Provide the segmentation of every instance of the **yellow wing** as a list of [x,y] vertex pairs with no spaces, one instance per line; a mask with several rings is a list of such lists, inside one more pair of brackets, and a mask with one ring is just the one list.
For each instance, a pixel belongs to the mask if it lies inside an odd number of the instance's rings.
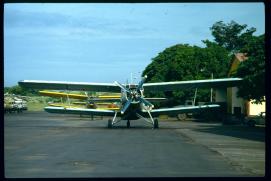
[[44,96],[56,97],[60,97],[67,98],[67,97],[75,99],[86,100],[88,97],[86,95],[78,94],[71,94],[58,92],[44,91],[39,91],[40,94]]
[[[39,91],[40,94],[44,96],[56,97],[60,97],[67,98],[67,97],[75,99],[85,100],[89,97],[87,95],[77,94],[63,93],[59,92],[45,91]],[[119,100],[121,96],[119,95],[100,95],[102,96],[98,96],[96,97],[102,100],[113,99]]]

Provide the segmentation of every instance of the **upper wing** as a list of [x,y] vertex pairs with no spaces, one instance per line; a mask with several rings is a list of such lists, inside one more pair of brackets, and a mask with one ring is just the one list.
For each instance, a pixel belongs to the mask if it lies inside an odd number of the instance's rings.
[[226,78],[222,79],[210,79],[202,80],[182,81],[169,82],[151,83],[145,83],[144,86],[143,85],[145,91],[169,91],[181,89],[187,89],[202,88],[206,88],[229,87],[233,87],[238,85],[243,80],[240,78]]
[[[174,116],[178,114],[185,113],[189,113],[196,112],[202,110],[212,109],[216,109],[220,107],[220,105],[214,104],[210,105],[194,106],[184,107],[168,108],[157,109],[153,109],[151,112],[151,115],[155,117],[166,114],[167,115]],[[147,111],[145,110],[143,110],[143,113],[147,113]]]
[[39,91],[40,94],[44,96],[57,97],[62,97],[66,98],[67,97],[76,99],[85,100],[88,98],[86,95],[78,94],[71,94],[58,92],[44,91]]
[[106,116],[114,116],[115,112],[116,111],[110,110],[94,109],[76,108],[63,107],[59,107],[47,106],[49,107],[45,107],[44,110],[50,113],[70,114],[80,114],[89,115]]
[[120,92],[120,88],[116,85],[112,83],[98,83],[80,82],[76,82],[56,81],[51,81],[31,80],[23,80],[18,82],[20,86],[28,88],[38,89],[42,89],[61,90],[74,90],[85,91],[104,92]]

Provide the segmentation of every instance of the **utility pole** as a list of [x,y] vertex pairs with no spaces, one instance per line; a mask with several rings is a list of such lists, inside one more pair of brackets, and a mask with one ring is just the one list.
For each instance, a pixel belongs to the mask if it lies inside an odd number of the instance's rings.
[[[213,88],[211,88],[211,89],[210,102],[212,102],[212,98]],[[213,72],[211,75],[211,79],[213,79]]]

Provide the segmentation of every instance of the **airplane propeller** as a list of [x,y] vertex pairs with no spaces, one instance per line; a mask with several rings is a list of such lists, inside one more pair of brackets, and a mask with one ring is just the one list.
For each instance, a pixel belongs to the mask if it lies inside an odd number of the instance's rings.
[[121,114],[124,114],[125,112],[131,104],[132,102],[137,103],[139,102],[145,104],[147,107],[152,108],[155,106],[148,101],[142,97],[142,92],[141,92],[143,89],[143,85],[147,77],[148,76],[144,76],[140,82],[139,83],[136,90],[134,89],[128,89],[124,86],[118,82],[117,81],[113,82],[118,86],[124,91],[128,93],[128,99],[124,105],[121,110]]
[[132,101],[130,100],[128,100],[125,104],[121,110],[121,114],[124,114],[126,110],[127,110],[130,105]]
[[146,79],[147,79],[147,75],[146,74],[143,78],[142,76],[142,79],[139,83],[137,88],[137,92],[138,91],[143,89],[143,85]]
[[151,107],[152,109],[154,106],[154,105],[150,103],[150,102],[145,99],[141,97],[137,98],[147,106]]
[[119,82],[115,81],[114,83],[122,89],[122,90],[127,92],[130,93],[130,90],[129,90],[121,84]]

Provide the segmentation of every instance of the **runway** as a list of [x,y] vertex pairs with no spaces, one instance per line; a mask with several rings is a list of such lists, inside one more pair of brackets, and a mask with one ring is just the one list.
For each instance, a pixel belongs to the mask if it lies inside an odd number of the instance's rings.
[[[4,126],[4,143],[5,177],[10,178],[63,178],[70,177],[74,178],[83,177],[193,177],[262,176],[262,171],[256,173],[249,169],[244,169],[241,164],[235,164],[228,158],[220,152],[210,148],[198,141],[196,132],[191,132],[202,128],[221,127],[220,123],[198,123],[191,121],[184,122],[172,120],[160,120],[160,129],[152,129],[152,126],[146,123],[142,120],[135,121],[131,121],[131,128],[126,128],[126,122],[120,122],[112,129],[107,129],[107,118],[97,117],[93,120],[88,117],[81,117],[77,115],[67,115],[51,114],[43,112],[25,112],[20,114],[11,114],[5,115]],[[264,140],[260,140],[265,136],[260,132],[255,132],[256,140],[250,140],[249,144],[259,144],[264,153]],[[209,140],[225,139],[213,134]],[[201,133],[197,131],[199,138],[203,138]],[[231,135],[228,139],[234,140]],[[238,139],[248,139],[239,137]],[[247,133],[242,132],[240,135]]]

